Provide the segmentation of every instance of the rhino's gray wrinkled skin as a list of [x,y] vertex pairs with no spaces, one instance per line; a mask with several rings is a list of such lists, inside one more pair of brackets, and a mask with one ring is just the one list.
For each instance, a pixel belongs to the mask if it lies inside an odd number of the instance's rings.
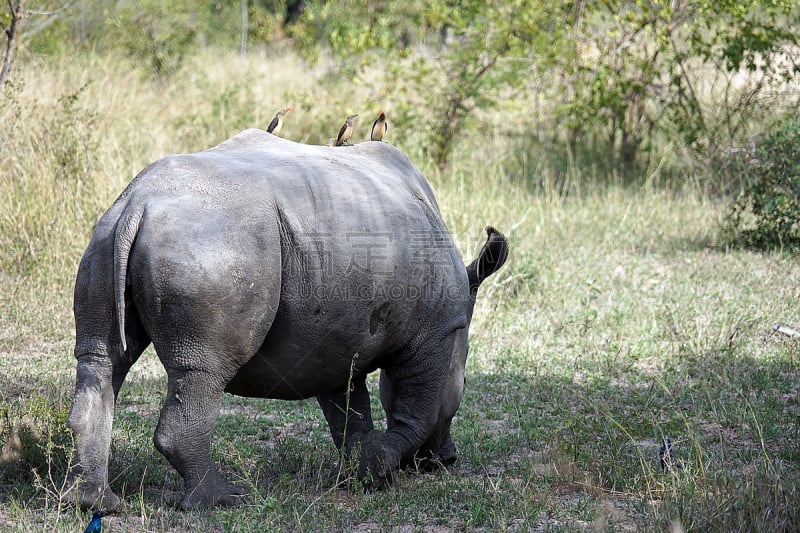
[[[290,142],[257,130],[248,130],[212,149],[197,154],[168,156],[143,170],[100,220],[80,264],[75,289],[77,380],[69,424],[76,438],[72,472],[73,484],[64,497],[82,506],[112,510],[120,501],[108,485],[108,460],[115,399],[128,371],[151,341],[168,374],[168,390],[153,441],[186,481],[182,508],[233,503],[242,490],[225,482],[211,458],[210,441],[223,392],[254,397],[297,399],[317,396],[337,445],[360,452],[360,474],[380,483],[418,456],[443,464],[456,459],[448,428],[462,396],[468,329],[478,285],[504,263],[508,248],[503,235],[491,229],[480,256],[466,269],[453,244],[427,181],[402,153],[385,143],[365,143],[349,148],[316,147]],[[373,430],[365,377],[380,367],[380,390],[388,425],[386,433]],[[345,416],[346,392],[350,381],[349,415]]]

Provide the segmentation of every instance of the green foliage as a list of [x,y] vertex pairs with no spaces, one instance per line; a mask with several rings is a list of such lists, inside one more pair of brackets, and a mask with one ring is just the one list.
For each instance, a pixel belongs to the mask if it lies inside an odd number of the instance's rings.
[[[544,3],[537,0],[513,0],[515,1],[419,2],[368,4],[354,13],[352,6],[343,1],[311,5],[293,34],[312,57],[319,53],[321,42],[330,47],[345,75],[352,76],[375,57],[385,60],[385,88],[400,104],[393,112],[403,123],[413,125],[413,137],[420,140],[427,156],[440,167],[448,161],[456,141],[477,122],[474,115],[477,110],[489,111],[500,103],[505,93],[522,88],[527,80],[518,74],[527,70],[536,56],[549,54],[557,48],[565,16],[569,20],[570,2]],[[413,55],[411,45],[427,47],[427,53]]]
[[566,73],[564,91],[567,95],[558,108],[570,131],[570,137],[606,147],[610,158],[623,167],[649,162],[656,149],[656,140],[661,136],[685,146],[688,155],[705,163],[716,158],[722,146],[728,145],[743,137],[757,115],[765,110],[775,84],[793,79],[799,71],[786,52],[799,41],[795,29],[800,21],[800,13],[787,2],[667,2],[609,0],[601,3],[588,3],[577,23],[571,50],[556,60],[556,65]]
[[279,0],[263,0],[261,1],[249,1],[248,6],[248,33],[249,39],[253,42],[270,43],[284,37],[283,32],[284,16],[282,12],[284,2]]
[[309,2],[296,24],[287,29],[299,45],[300,51],[309,58],[316,58],[325,46],[329,47],[335,56],[341,61],[377,49],[382,51],[405,50],[411,42],[423,38],[421,18],[425,3],[420,0],[405,2],[349,2],[345,0],[335,0],[327,2]]
[[438,61],[444,83],[429,94],[433,97],[426,110],[434,119],[428,154],[439,167],[446,163],[459,136],[476,122],[471,119],[477,110],[488,111],[499,105],[505,94],[525,87],[526,79],[518,73],[531,67],[531,62],[541,54],[546,54],[561,41],[563,29],[562,20],[570,18],[569,2],[551,2],[546,5],[538,1],[518,0],[513,2],[470,2],[467,9],[462,3],[449,17],[445,17],[446,31],[451,34],[452,44],[445,43]]
[[[307,59],[334,56],[332,71],[344,79],[373,84],[376,99],[391,103],[390,115],[396,124],[406,124],[422,155],[442,167],[464,139],[478,145],[489,134],[534,136],[544,144],[603,155],[602,167],[634,176],[662,161],[666,151],[680,161],[679,173],[692,166],[713,172],[720,168],[719,153],[757,129],[760,117],[769,115],[781,83],[794,83],[800,68],[791,50],[798,42],[799,11],[787,0],[735,2],[651,0],[587,2],[529,0],[376,2],[272,0],[248,0],[247,38],[252,42],[273,44],[282,40]],[[239,50],[242,29],[240,2],[185,0],[105,3],[99,0],[81,0],[56,17],[51,25],[31,40],[31,46],[39,53],[56,53],[72,45],[125,52],[161,80],[169,79],[200,46],[210,45]],[[511,108],[517,113],[513,120],[498,121],[496,111]],[[382,73],[369,72],[379,62]]]
[[730,243],[759,248],[800,249],[800,115],[792,114],[777,122],[764,139],[756,148],[755,159],[748,161],[743,170],[745,183],[745,188],[731,205],[726,218],[724,232]]
[[[720,149],[745,135],[754,118],[768,106],[775,83],[794,79],[798,71],[785,48],[797,43],[796,27],[800,16],[787,2],[665,2],[609,0],[601,3],[545,2],[538,0],[508,0],[485,2],[434,2],[393,4],[367,3],[354,8],[342,2],[312,3],[292,32],[303,52],[315,58],[323,45],[330,48],[344,76],[356,77],[365,63],[377,56],[388,57],[386,90],[401,102],[392,114],[413,127],[415,137],[421,139],[426,155],[439,165],[446,163],[464,132],[477,130],[479,137],[487,127],[486,116],[514,95],[552,98],[551,115],[544,117],[551,141],[563,135],[571,146],[592,145],[594,152],[606,154],[604,166],[639,174],[638,168],[649,166],[666,139],[683,147],[674,149],[704,162],[713,161]],[[541,129],[542,124],[523,120],[523,127]],[[742,84],[739,71],[751,73],[752,78]],[[425,49],[418,55],[414,46]]]
[[209,11],[197,10],[196,2],[189,0],[175,0],[168,2],[157,0],[136,1],[131,0],[119,3],[112,20],[113,40],[118,49],[123,50],[159,78],[170,76],[180,69],[186,56],[192,53],[198,42],[198,28],[208,27],[208,22],[203,19],[208,16]]

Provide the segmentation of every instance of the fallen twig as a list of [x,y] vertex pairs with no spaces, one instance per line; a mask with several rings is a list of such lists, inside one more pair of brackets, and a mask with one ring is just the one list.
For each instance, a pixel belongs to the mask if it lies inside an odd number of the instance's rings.
[[774,331],[783,334],[792,338],[800,338],[800,331],[791,327],[781,324],[774,324]]

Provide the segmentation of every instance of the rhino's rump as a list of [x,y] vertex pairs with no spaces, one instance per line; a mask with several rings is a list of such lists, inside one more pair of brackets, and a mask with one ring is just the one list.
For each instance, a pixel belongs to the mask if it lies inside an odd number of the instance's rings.
[[[345,385],[352,365],[356,374],[391,363],[392,356],[420,335],[428,334],[440,324],[460,324],[468,292],[464,267],[440,216],[431,191],[421,174],[395,149],[375,143],[347,148],[310,147],[247,131],[210,151],[166,158],[145,170],[130,187],[126,208],[145,203],[145,215],[131,258],[128,279],[138,312],[159,352],[159,330],[165,323],[174,329],[162,337],[175,344],[199,336],[207,348],[231,351],[242,367],[227,389],[241,395],[286,398],[307,397]],[[175,334],[176,324],[186,335]]]

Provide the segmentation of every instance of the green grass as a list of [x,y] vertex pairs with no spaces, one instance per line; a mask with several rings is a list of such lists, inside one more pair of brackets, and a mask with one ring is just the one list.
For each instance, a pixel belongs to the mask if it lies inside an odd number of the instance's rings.
[[[788,531],[800,528],[800,406],[800,341],[772,332],[775,322],[800,326],[800,263],[796,256],[725,249],[716,241],[726,202],[704,194],[690,179],[664,188],[656,172],[637,187],[616,183],[576,165],[561,175],[530,163],[519,165],[514,142],[492,135],[466,139],[451,168],[442,171],[416,159],[434,185],[445,219],[468,260],[479,250],[486,223],[504,231],[512,243],[509,264],[482,287],[473,322],[465,397],[452,428],[461,459],[449,471],[434,475],[404,471],[397,487],[379,492],[335,488],[337,455],[315,401],[289,402],[225,397],[212,451],[230,479],[248,488],[249,498],[238,508],[182,513],[176,509],[183,483],[151,443],[165,388],[165,373],[150,350],[132,370],[117,404],[111,459],[112,487],[124,498],[123,508],[103,521],[109,531],[425,530],[666,531],[676,519],[688,531]],[[89,521],[86,515],[58,503],[72,440],[65,426],[73,385],[71,290],[78,261],[96,219],[140,168],[163,154],[206,148],[245,126],[263,126],[279,106],[294,104],[282,134],[304,142],[324,143],[342,97],[336,88],[314,83],[320,76],[293,59],[261,57],[246,63],[208,53],[167,87],[152,83],[107,58],[66,59],[62,66],[21,64],[22,80],[0,109],[0,124],[11,124],[11,134],[0,148],[0,283],[0,531],[78,531]],[[662,473],[657,456],[661,440],[670,436],[679,468]],[[369,88],[360,87],[348,104],[358,111],[371,109]],[[263,78],[275,69],[288,73],[276,87]],[[407,138],[398,144],[412,155],[420,152]],[[383,418],[378,400],[374,398],[374,417]]]

